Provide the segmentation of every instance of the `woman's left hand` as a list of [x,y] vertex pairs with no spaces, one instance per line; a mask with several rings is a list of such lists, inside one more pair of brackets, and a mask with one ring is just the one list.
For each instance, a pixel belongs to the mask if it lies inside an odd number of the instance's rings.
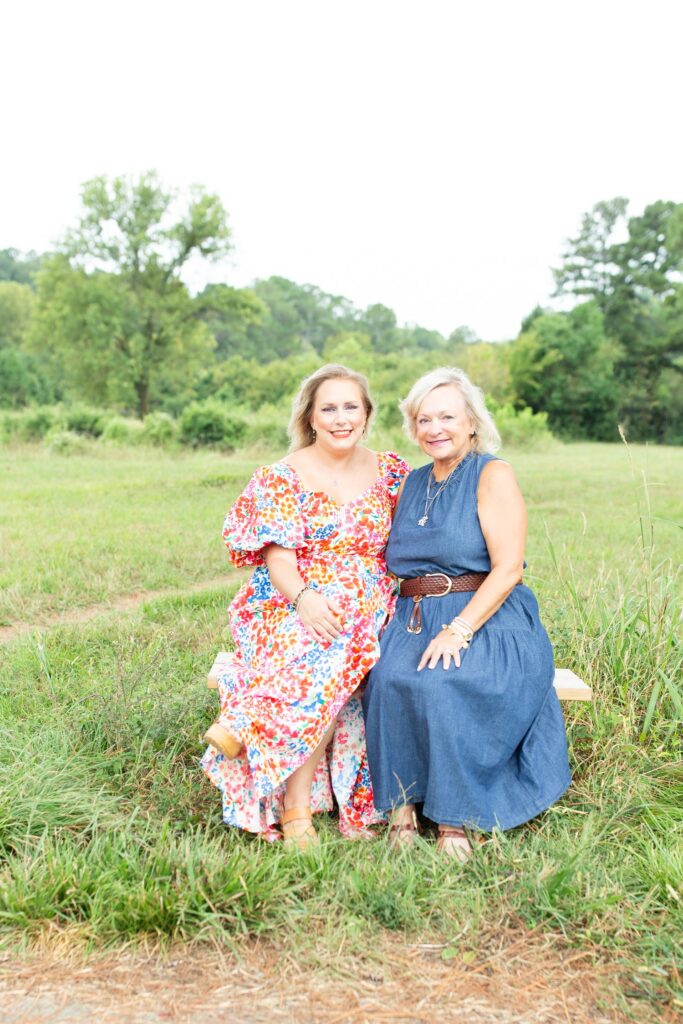
[[442,629],[426,648],[420,660],[417,671],[421,671],[426,665],[431,669],[436,667],[440,658],[443,658],[444,669],[450,668],[452,659],[455,668],[460,668],[461,660],[460,653],[462,649],[460,641],[451,630]]

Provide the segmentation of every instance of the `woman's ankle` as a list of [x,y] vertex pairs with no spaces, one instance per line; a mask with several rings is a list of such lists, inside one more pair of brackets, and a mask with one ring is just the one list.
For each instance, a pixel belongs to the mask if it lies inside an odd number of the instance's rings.
[[287,789],[284,794],[283,805],[285,810],[289,810],[295,808],[305,808],[310,806],[311,796],[310,791],[295,789],[291,792]]
[[414,805],[406,804],[394,809],[391,816],[391,823],[395,825],[409,825],[414,824],[416,816]]

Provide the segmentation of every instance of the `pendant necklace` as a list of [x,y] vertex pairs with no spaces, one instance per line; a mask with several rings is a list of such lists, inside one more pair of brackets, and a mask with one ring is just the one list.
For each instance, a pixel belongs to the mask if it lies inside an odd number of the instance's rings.
[[471,453],[469,453],[455,466],[441,483],[432,497],[431,493],[432,481],[436,484],[432,469],[429,474],[424,508],[422,516],[417,521],[419,526],[424,527],[428,522],[431,509],[434,503],[446,487],[454,473],[456,473],[468,459]]

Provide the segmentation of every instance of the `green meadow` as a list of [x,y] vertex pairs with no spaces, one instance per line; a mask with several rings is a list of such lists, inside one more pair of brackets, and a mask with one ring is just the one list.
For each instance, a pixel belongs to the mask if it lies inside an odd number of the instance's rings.
[[[230,571],[219,533],[224,513],[263,456],[153,451],[138,447],[59,457],[33,445],[0,448],[0,626],[6,627],[0,650],[0,933],[8,948],[26,947],[53,930],[95,950],[127,942],[216,941],[233,945],[259,935],[308,955],[315,948],[370,949],[383,931],[445,945],[443,956],[475,961],[491,935],[502,928],[541,930],[560,946],[587,950],[596,963],[618,964],[621,983],[607,998],[632,1014],[683,1011],[683,994],[675,963],[683,962],[683,777],[680,754],[683,663],[680,637],[683,449],[585,443],[509,452],[530,510],[527,579],[536,591],[559,665],[573,669],[594,687],[593,704],[565,704],[575,784],[563,800],[528,826],[493,836],[464,867],[439,859],[426,841],[410,854],[389,852],[382,837],[364,844],[341,841],[332,821],[323,821],[320,853],[304,855],[264,845],[222,827],[218,796],[197,768],[203,730],[213,717],[216,697],[204,683],[215,652],[227,644],[225,608],[239,581],[216,582]],[[121,611],[115,604],[125,594],[185,589]],[[102,614],[81,624],[60,624],[59,617],[99,604]],[[33,627],[13,636],[9,626]]]

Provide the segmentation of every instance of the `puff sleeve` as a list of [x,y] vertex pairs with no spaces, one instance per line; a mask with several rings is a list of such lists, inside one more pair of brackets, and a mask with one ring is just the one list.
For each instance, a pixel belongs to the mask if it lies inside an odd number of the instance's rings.
[[263,564],[263,548],[270,544],[277,544],[286,548],[298,549],[304,546],[305,525],[291,475],[285,466],[261,467],[255,472],[243,492],[225,517],[222,536],[235,567],[256,566]]
[[411,468],[407,462],[394,452],[383,452],[383,480],[392,502],[392,507],[396,505],[397,496],[402,482],[411,471]]

